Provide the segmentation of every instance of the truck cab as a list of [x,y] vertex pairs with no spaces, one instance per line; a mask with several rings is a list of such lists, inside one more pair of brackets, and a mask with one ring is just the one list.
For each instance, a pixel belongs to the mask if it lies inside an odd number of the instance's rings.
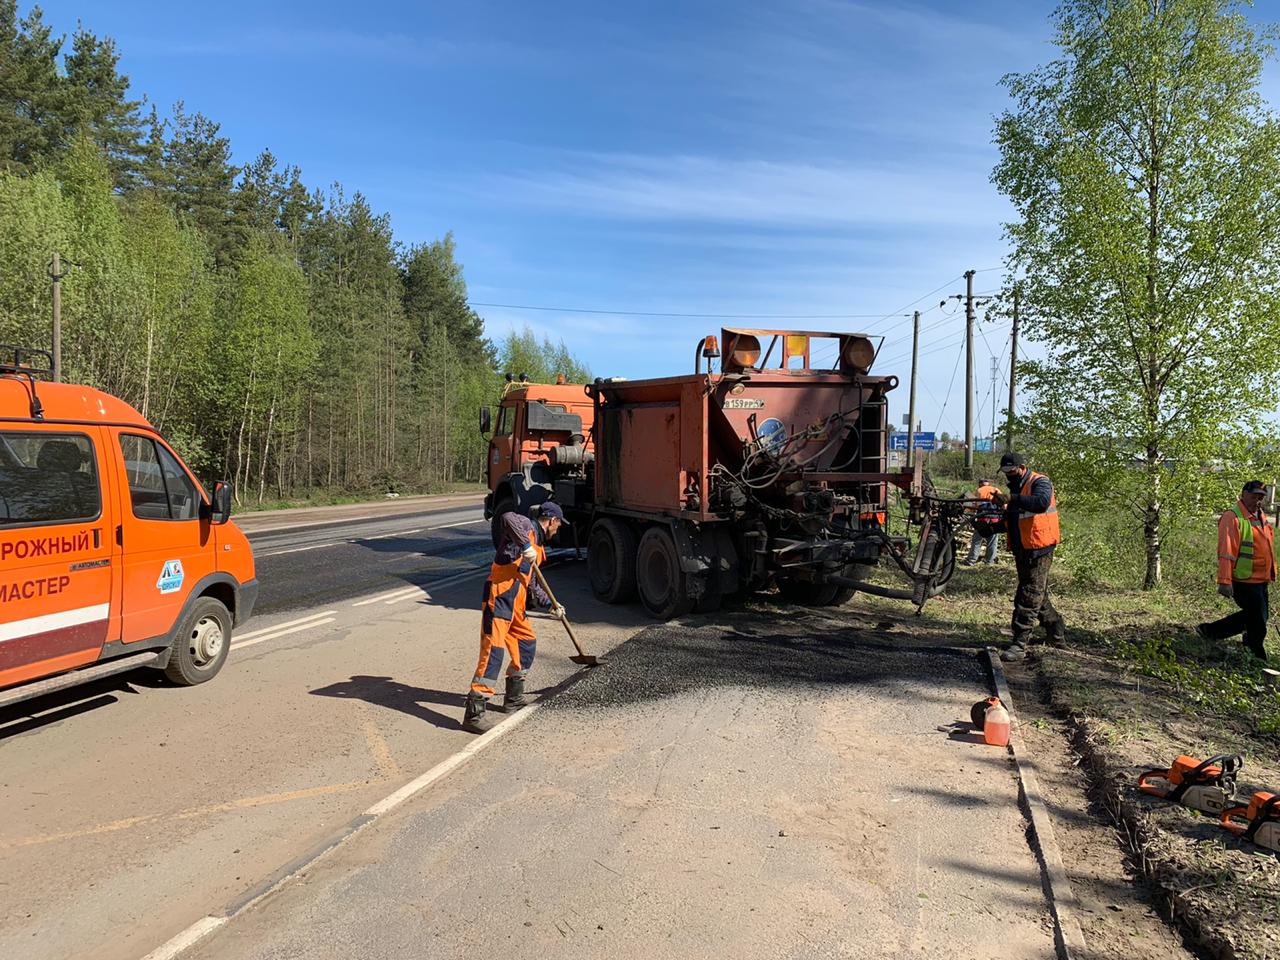
[[29,365],[35,352],[8,347],[0,364],[0,706],[142,666],[162,669],[176,684],[191,685],[213,678],[225,663],[233,629],[250,616],[258,588],[252,551],[247,538],[230,519],[230,487],[220,482],[207,492],[156,428],[124,401],[91,387],[41,381],[44,371]]
[[485,499],[485,518],[492,520],[496,538],[500,515],[514,509],[528,514],[532,507],[554,497],[567,511],[575,507],[572,483],[557,490],[557,481],[586,470],[593,459],[592,434],[594,405],[583,384],[539,384],[509,378],[494,420],[487,407],[481,408],[481,432],[486,435],[493,432],[488,444],[487,483],[490,492]]

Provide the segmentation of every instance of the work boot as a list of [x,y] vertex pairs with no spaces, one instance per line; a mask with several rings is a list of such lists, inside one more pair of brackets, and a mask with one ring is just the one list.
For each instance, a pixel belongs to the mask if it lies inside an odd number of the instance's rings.
[[525,693],[525,678],[508,676],[505,681],[505,693],[503,705],[504,712],[513,712],[529,703],[529,699]]
[[1025,660],[1028,653],[1026,645],[1020,641],[1014,641],[1006,650],[1001,653],[1000,658],[1002,662],[1015,662]]
[[486,728],[484,724],[484,718],[486,710],[486,698],[480,694],[473,692],[468,694],[466,701],[464,717],[462,723],[462,728],[476,732],[483,732]]

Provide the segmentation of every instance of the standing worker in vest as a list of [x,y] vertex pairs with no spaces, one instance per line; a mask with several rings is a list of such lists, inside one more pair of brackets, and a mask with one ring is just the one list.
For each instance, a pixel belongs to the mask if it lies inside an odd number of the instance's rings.
[[1048,579],[1054,551],[1060,540],[1056,495],[1048,477],[1029,470],[1022,455],[1009,451],[1002,456],[999,469],[1006,476],[1010,489],[1009,496],[996,492],[996,500],[1005,506],[1006,526],[1009,548],[1014,558],[1018,578],[1012,620],[1013,641],[1001,655],[1003,662],[1018,661],[1026,657],[1037,622],[1044,628],[1050,643],[1059,644],[1065,640],[1065,622],[1050,601]]
[[1251,480],[1244,485],[1239,501],[1233,509],[1223,512],[1219,520],[1217,581],[1219,594],[1234,600],[1240,610],[1216,621],[1198,625],[1197,632],[1202,638],[1220,640],[1244,633],[1243,643],[1256,658],[1266,661],[1265,641],[1268,628],[1269,611],[1268,584],[1277,578],[1273,544],[1273,529],[1260,508],[1267,489],[1261,480]]
[[495,694],[495,685],[501,671],[504,649],[511,661],[507,671],[503,711],[512,711],[526,705],[525,682],[536,653],[536,637],[526,615],[526,606],[531,595],[536,606],[550,610],[553,617],[563,619],[564,609],[554,605],[534,579],[533,564],[543,564],[545,557],[544,545],[566,521],[559,505],[549,501],[540,506],[536,523],[515,511],[504,514],[501,523],[502,530],[494,561],[484,587],[479,659],[466,701],[463,728],[482,731],[487,701]]
[[997,553],[999,532],[1003,524],[1003,511],[996,499],[1000,492],[989,479],[981,479],[975,497],[979,502],[974,511],[973,522],[974,533],[968,557],[961,563],[967,566],[974,565],[983,551],[985,551],[985,565],[994,565]]

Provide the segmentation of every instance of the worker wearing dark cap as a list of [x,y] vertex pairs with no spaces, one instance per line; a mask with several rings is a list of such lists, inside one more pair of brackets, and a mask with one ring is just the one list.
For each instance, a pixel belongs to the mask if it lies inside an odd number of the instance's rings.
[[1025,659],[1037,623],[1043,627],[1050,643],[1061,643],[1065,638],[1065,622],[1050,600],[1048,579],[1054,551],[1060,540],[1056,495],[1049,477],[1030,471],[1023,455],[1009,451],[1002,456],[999,469],[1005,475],[1011,494],[996,493],[996,500],[1005,506],[1005,518],[1008,546],[1014,558],[1018,578],[1012,620],[1013,641],[1000,657],[1007,662]]
[[493,695],[506,651],[511,661],[507,672],[503,710],[513,710],[526,705],[525,682],[536,653],[536,637],[526,615],[526,608],[530,595],[537,606],[551,610],[553,616],[563,618],[563,610],[555,606],[534,578],[533,566],[545,561],[544,545],[566,521],[560,505],[547,501],[538,510],[536,523],[514,510],[503,515],[497,552],[485,585],[481,624],[480,656],[466,701],[463,727],[482,731],[487,702]]
[[1240,610],[1214,622],[1199,624],[1197,633],[1205,639],[1220,640],[1244,633],[1243,643],[1256,658],[1266,661],[1265,641],[1269,616],[1268,584],[1277,578],[1273,544],[1273,530],[1261,508],[1267,487],[1261,480],[1249,480],[1243,487],[1239,502],[1232,510],[1224,511],[1219,520],[1217,579],[1219,594],[1234,601]]

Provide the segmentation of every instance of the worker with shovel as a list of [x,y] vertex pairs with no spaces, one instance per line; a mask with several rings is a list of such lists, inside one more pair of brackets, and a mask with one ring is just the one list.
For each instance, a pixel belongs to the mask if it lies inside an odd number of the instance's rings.
[[551,611],[552,616],[564,620],[564,611],[535,580],[536,567],[545,560],[544,544],[567,522],[559,505],[549,501],[541,505],[536,523],[515,511],[507,512],[501,519],[502,530],[494,561],[484,587],[481,627],[480,656],[466,701],[463,728],[482,731],[487,701],[495,694],[495,685],[502,667],[504,649],[511,659],[507,672],[503,710],[513,710],[526,705],[525,681],[536,654],[536,637],[525,612],[530,596],[537,606]]

